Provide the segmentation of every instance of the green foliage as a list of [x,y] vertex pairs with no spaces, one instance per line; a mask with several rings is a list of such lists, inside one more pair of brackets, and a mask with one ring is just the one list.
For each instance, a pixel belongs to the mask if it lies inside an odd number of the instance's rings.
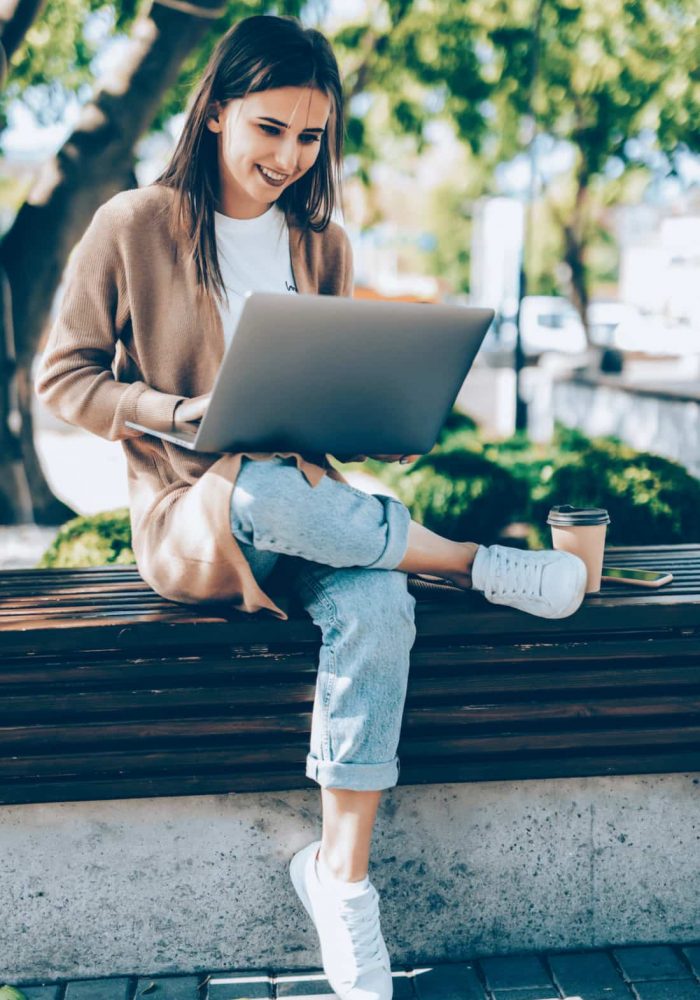
[[120,508],[115,510],[87,516],[80,516],[65,523],[59,530],[56,537],[42,557],[38,566],[51,568],[96,566],[110,564],[126,565],[136,563],[131,546],[131,531],[128,508]]
[[399,497],[408,507],[414,518],[432,530],[454,540],[468,539],[485,542],[492,540],[527,500],[526,484],[520,482],[505,469],[486,458],[476,450],[469,450],[457,444],[451,448],[449,438],[444,448],[418,460],[394,485]]
[[[76,96],[82,104],[86,101],[96,81],[96,56],[110,43],[126,39],[133,25],[138,7],[136,0],[122,0],[112,3],[101,0],[53,0],[44,4],[12,60],[9,83],[0,98],[0,128],[5,124],[5,110],[11,101],[20,100],[42,125],[55,124],[63,119],[70,103]],[[214,46],[228,27],[243,17],[266,12],[299,15],[301,0],[282,0],[281,4],[266,0],[229,0],[225,14],[211,26],[201,43],[183,63],[177,81],[167,92],[151,128],[154,132],[161,129],[175,115],[183,111],[191,90],[202,74]]]
[[26,996],[23,992],[16,988],[8,985],[0,986],[0,1000],[26,1000]]
[[2,113],[13,100],[19,100],[30,110],[41,125],[49,125],[61,121],[72,98],[84,99],[87,90],[94,82],[93,61],[105,42],[128,31],[134,17],[134,3],[111,4],[101,0],[53,0],[44,5],[26,34],[22,44],[12,58],[10,79],[5,91],[0,97]]
[[[426,256],[430,273],[442,276],[455,292],[468,293],[470,289],[471,244],[472,236],[472,200],[464,190],[464,186],[451,178],[433,191],[430,203],[431,215],[429,226],[431,232],[435,237],[435,248]],[[483,185],[475,194],[481,194],[484,189]]]
[[546,523],[548,509],[555,504],[604,507],[612,517],[606,541],[611,545],[644,544],[669,544],[700,541],[700,482],[678,463],[653,454],[638,452],[613,437],[589,438],[580,432],[559,426],[551,443],[534,443],[522,432],[502,441],[485,440],[472,421],[454,412],[434,450],[405,471],[401,466],[371,463],[371,470],[405,501],[415,519],[451,538],[489,542],[510,522],[523,521],[531,525],[529,541],[532,547],[551,547],[551,535]]
[[650,453],[638,452],[614,438],[587,438],[580,433],[559,429],[555,439],[556,459],[532,488],[531,521],[540,528],[542,542],[549,536],[544,526],[549,507],[554,504],[570,503],[576,506],[591,505],[607,508],[611,519],[607,537],[610,544],[670,544],[700,541],[700,482],[678,463]]
[[[369,166],[379,158],[389,131],[399,130],[412,137],[418,150],[424,146],[426,125],[436,117],[448,120],[481,168],[482,194],[496,190],[496,166],[522,153],[535,125],[544,140],[571,143],[575,156],[565,191],[547,192],[550,208],[546,246],[539,245],[534,269],[528,260],[530,287],[541,293],[569,293],[583,312],[592,281],[615,278],[617,258],[606,236],[605,197],[590,188],[611,183],[610,167],[617,177],[641,170],[645,175],[673,173],[682,152],[700,150],[700,78],[697,67],[697,0],[499,0],[484,5],[480,0],[431,0],[400,4],[386,0],[386,17],[375,19],[383,28],[354,25],[338,34],[338,44],[350,91],[375,97],[367,106],[362,144],[353,143],[353,152],[365,160],[356,167],[358,175],[370,179]],[[429,264],[459,291],[469,288],[468,214],[455,205],[453,212],[437,213],[430,227],[439,245]]]
[[453,409],[444,422],[438,438],[438,444],[442,444],[445,440],[458,432],[476,432],[478,427],[477,423],[472,417],[457,410]]

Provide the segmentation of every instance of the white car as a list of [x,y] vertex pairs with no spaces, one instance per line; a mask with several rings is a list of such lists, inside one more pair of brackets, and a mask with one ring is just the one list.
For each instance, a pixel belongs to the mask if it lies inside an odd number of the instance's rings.
[[571,354],[586,352],[587,342],[584,327],[577,310],[566,298],[553,296],[525,296],[521,306],[521,333],[523,350],[527,356],[535,356],[550,351]]

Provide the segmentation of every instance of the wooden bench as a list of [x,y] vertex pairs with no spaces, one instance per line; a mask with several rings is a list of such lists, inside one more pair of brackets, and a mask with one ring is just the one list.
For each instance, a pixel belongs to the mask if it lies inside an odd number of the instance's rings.
[[[320,634],[301,608],[286,622],[209,607],[190,608],[163,601],[142,582],[134,567],[81,570],[11,570],[0,573],[0,804],[306,788],[314,784],[304,776]],[[700,770],[700,545],[608,548],[606,562],[672,570],[675,580],[657,591],[606,583],[572,618],[552,622],[488,604],[481,595],[411,579],[410,585],[418,600],[416,637],[400,748],[401,784]]]

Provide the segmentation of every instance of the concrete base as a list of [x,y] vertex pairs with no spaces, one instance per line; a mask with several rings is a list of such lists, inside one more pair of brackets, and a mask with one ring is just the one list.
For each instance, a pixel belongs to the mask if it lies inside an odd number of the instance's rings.
[[[376,830],[370,874],[381,895],[383,929],[393,961],[402,965],[520,951],[587,948],[617,944],[686,941],[700,937],[699,887],[700,774],[668,774],[398,787],[383,794]],[[0,982],[233,968],[304,968],[320,966],[316,935],[290,885],[286,870],[291,854],[320,833],[320,795],[314,788],[296,792],[126,800],[0,807]]]

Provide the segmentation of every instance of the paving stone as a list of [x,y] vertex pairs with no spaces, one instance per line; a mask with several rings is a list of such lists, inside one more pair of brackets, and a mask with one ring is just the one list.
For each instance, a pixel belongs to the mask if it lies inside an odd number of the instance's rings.
[[402,973],[396,974],[397,970],[395,970],[392,976],[393,980],[393,994],[394,1000],[416,1000],[414,977]]
[[318,970],[311,970],[307,972],[276,973],[274,977],[275,987],[277,997],[314,997],[318,1000],[322,997],[334,998],[335,994],[323,973]]
[[682,961],[669,945],[658,946],[635,946],[615,948],[611,951],[619,963],[627,979],[634,983],[668,979],[673,980],[691,979],[691,974]]
[[[275,976],[276,997],[293,997],[298,1000],[304,997],[312,997],[316,1000],[328,999],[337,1000],[336,996],[322,972],[315,971],[307,973],[296,973],[282,974]],[[412,983],[412,978],[400,973],[393,972],[393,992],[394,1000],[415,1000],[415,996]]]
[[559,1000],[559,994],[557,990],[552,987],[553,992],[544,992],[542,988],[536,987],[521,988],[502,990],[496,990],[492,992],[493,1000]]
[[59,983],[45,986],[30,986],[16,985],[15,988],[21,991],[25,996],[27,1000],[59,1000],[61,987]]
[[700,980],[700,945],[691,945],[680,948],[681,950],[690,964],[696,977]]
[[253,1000],[266,1000],[273,995],[272,980],[263,970],[234,970],[211,973],[207,986],[207,1000]]
[[565,995],[580,994],[587,1000],[630,1000],[632,994],[609,955],[602,951],[574,952],[548,955],[547,958],[553,973],[555,983]]
[[491,991],[499,990],[532,987],[537,987],[542,991],[553,990],[551,996],[556,996],[556,989],[552,990],[553,982],[539,958],[531,955],[515,955],[480,959],[478,963],[483,971],[487,986]]
[[152,976],[139,978],[133,1000],[199,1000],[200,993],[198,987],[204,976],[187,976],[165,977]]
[[[65,994],[65,1000],[130,1000],[131,995],[130,986],[130,980],[125,977],[120,978],[82,980],[68,982]],[[154,996],[159,995],[154,992]]]
[[700,984],[687,980],[680,980],[674,981],[667,980],[653,982],[637,983],[633,984],[632,989],[637,1000],[700,1000]]
[[414,971],[413,978],[414,989],[419,1000],[486,1000],[486,995],[477,975],[473,964],[461,963],[439,965],[431,968],[420,968]]

